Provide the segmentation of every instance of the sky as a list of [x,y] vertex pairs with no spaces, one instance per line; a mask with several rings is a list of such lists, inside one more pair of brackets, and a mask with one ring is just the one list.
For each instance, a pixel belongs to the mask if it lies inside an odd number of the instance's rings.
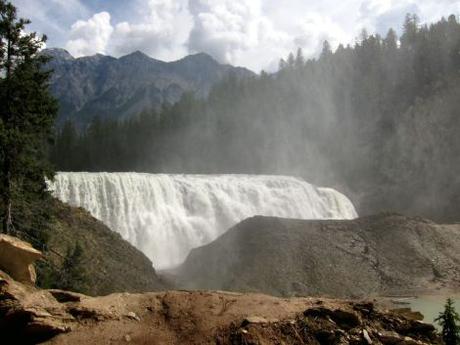
[[220,62],[246,67],[257,72],[263,69],[269,71],[277,69],[279,59],[302,47],[305,57],[315,57],[321,50],[323,41],[328,40],[334,49],[340,43],[346,44],[355,42],[364,27],[368,32],[385,35],[391,26],[399,33],[406,13],[417,14],[422,23],[430,23],[453,14],[460,15],[460,0],[312,0],[12,0],[21,16],[32,20],[29,30],[46,34],[48,38],[47,47],[59,47],[67,49],[73,56],[77,57],[99,53],[118,57],[139,50],[156,59],[167,61],[177,60],[188,54],[203,52],[210,54]]

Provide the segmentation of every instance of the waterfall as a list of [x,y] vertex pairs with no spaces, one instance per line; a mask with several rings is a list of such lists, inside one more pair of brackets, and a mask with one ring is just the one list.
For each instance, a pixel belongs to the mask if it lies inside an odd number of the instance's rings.
[[71,205],[83,207],[147,255],[152,261],[155,268],[161,269],[174,267],[183,262],[191,249],[211,242],[233,225],[250,216],[259,215],[306,219],[351,219],[358,216],[349,198],[332,189],[315,187],[298,178],[282,176],[242,175],[185,175],[122,173],[58,173],[54,182],[50,183],[50,188],[58,199]]

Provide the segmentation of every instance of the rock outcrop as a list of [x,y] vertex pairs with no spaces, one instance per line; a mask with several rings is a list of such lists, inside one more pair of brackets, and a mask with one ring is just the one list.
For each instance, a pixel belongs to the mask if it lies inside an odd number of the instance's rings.
[[0,269],[6,272],[17,281],[27,284],[35,285],[36,277],[36,273],[33,264],[36,260],[41,259],[43,256],[41,252],[33,248],[30,244],[15,237],[9,236],[4,234],[0,234]]
[[48,246],[54,252],[45,252],[45,258],[52,266],[58,268],[62,266],[63,257],[79,243],[83,250],[80,263],[85,278],[80,284],[79,291],[89,295],[104,295],[116,292],[141,292],[165,290],[166,286],[158,276],[151,262],[144,254],[122,238],[121,236],[93,217],[86,210],[69,206],[57,200],[53,200],[53,222],[46,233],[48,240]]
[[383,214],[354,220],[298,220],[267,217],[254,217],[241,222],[210,244],[193,250],[185,262],[176,272],[181,289],[208,289],[247,292],[259,292],[282,296],[304,296],[357,297],[390,294],[414,294],[446,288],[459,289],[460,282],[460,224],[442,225],[423,219],[406,217],[395,214]]
[[126,343],[158,345],[193,344],[217,344],[224,345],[253,344],[265,345],[272,344],[375,344],[426,345],[440,344],[433,326],[381,309],[372,302],[355,302],[340,300],[308,298],[283,299],[259,294],[241,294],[222,292],[198,292],[174,291],[159,293],[131,294],[124,293],[95,298],[60,290],[41,290],[16,282],[0,271],[0,331],[2,344],[34,344],[38,343],[76,345],[122,344]]
[[35,344],[39,342],[44,341],[60,333],[67,332],[70,330],[70,324],[73,320],[72,315],[67,312],[61,303],[58,302],[49,292],[25,285],[15,281],[5,273],[0,270],[0,331],[2,344]]

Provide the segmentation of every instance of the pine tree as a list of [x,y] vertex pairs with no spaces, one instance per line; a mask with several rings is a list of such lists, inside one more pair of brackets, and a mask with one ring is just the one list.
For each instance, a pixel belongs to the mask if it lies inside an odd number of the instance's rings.
[[446,345],[460,345],[460,327],[456,322],[460,322],[460,318],[459,314],[455,311],[453,299],[448,298],[445,305],[444,311],[439,314],[438,318],[435,319],[435,322],[438,322],[442,327],[442,336],[443,340]]
[[279,61],[278,70],[280,71],[284,70],[287,66],[287,62],[283,59],[280,59]]
[[80,244],[77,242],[73,250],[69,249],[63,261],[61,269],[55,282],[55,287],[60,289],[67,290],[71,290],[77,292],[83,292],[83,284],[86,279],[85,274],[83,269],[82,260],[83,250]]
[[45,177],[52,177],[52,170],[46,160],[46,146],[51,137],[53,124],[57,111],[57,102],[49,95],[47,85],[50,73],[43,70],[43,65],[48,61],[47,57],[38,53],[46,41],[46,36],[39,37],[36,33],[27,33],[26,25],[30,24],[30,20],[18,19],[16,9],[11,3],[4,0],[0,0],[0,162],[2,168],[0,174],[0,194],[3,219],[3,233],[13,233],[13,214],[15,198],[21,198],[24,192],[38,194],[46,193]]
[[297,69],[298,69],[302,68],[305,64],[305,59],[303,55],[303,52],[301,48],[298,48],[295,61],[295,65]]
[[410,50],[416,49],[414,47],[414,46],[417,39],[417,34],[419,30],[419,19],[417,15],[413,14],[414,15],[408,14],[407,13],[403,27],[403,34],[401,37],[401,45],[406,48]]
[[323,46],[322,51],[320,57],[322,59],[327,59],[328,57],[332,55],[332,51],[330,43],[327,40],[323,42]]
[[392,29],[390,29],[387,34],[387,35],[383,41],[384,47],[388,50],[392,52],[392,53],[397,50],[397,36],[396,32]]
[[295,65],[295,61],[296,61],[293,53],[291,52],[288,56],[287,62],[287,66],[290,68],[293,68]]

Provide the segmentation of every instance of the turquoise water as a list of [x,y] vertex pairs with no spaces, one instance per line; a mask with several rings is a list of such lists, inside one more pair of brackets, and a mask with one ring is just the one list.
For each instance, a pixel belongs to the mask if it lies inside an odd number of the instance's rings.
[[[434,319],[438,317],[439,313],[443,311],[446,300],[450,296],[454,301],[455,308],[458,313],[460,313],[460,295],[448,296],[442,295],[444,296],[422,296],[414,298],[409,298],[406,300],[409,304],[410,308],[414,311],[420,311],[424,316],[424,322],[430,323],[434,323]],[[434,325],[438,327],[437,323]]]

